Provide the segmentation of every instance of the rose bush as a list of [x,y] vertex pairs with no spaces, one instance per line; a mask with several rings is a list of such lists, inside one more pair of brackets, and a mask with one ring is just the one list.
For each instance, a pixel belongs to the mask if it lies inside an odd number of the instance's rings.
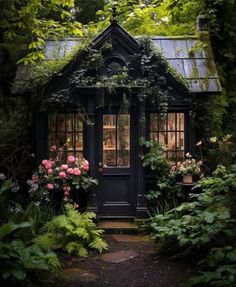
[[[93,178],[88,175],[89,167],[89,162],[85,159],[79,159],[72,155],[68,155],[66,162],[62,162],[58,156],[52,159],[44,159],[39,166],[38,171],[33,174],[32,179],[28,181],[30,188],[29,192],[34,199],[40,202],[45,201],[49,201],[53,198],[55,200],[59,201],[70,202],[78,204],[80,197],[83,197],[88,190],[94,185],[98,184],[97,180]],[[36,186],[38,187],[38,193],[36,190],[31,188]],[[54,151],[56,148],[54,146]]]

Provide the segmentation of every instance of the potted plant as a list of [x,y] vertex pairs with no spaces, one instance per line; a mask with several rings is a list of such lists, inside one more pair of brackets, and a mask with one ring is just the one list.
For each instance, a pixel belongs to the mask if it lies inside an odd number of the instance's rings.
[[176,165],[172,166],[171,171],[174,173],[181,175],[183,178],[183,182],[186,183],[192,183],[193,181],[193,176],[198,176],[202,173],[201,172],[202,161],[198,161],[195,159],[191,157],[193,156],[189,153],[186,154],[186,159],[183,161],[178,161]]

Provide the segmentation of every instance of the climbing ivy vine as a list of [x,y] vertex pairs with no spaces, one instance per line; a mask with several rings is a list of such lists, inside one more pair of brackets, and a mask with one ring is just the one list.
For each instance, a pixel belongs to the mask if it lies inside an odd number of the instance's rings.
[[[130,102],[132,94],[134,90],[137,95],[140,102],[145,102],[159,109],[161,115],[166,115],[170,93],[172,89],[167,79],[169,74],[174,72],[162,55],[160,51],[156,49],[148,37],[142,37],[138,40],[139,52],[132,55],[129,60],[127,66],[123,66],[119,71],[111,75],[107,75],[104,69],[106,63],[104,63],[104,54],[112,49],[112,40],[107,41],[101,49],[95,49],[90,45],[82,50],[74,59],[76,68],[69,77],[69,89],[89,87],[95,87],[102,90],[104,94],[108,95],[112,93],[116,93],[118,88],[123,90],[123,102]],[[72,93],[63,89],[51,95],[47,98],[47,102],[61,102],[65,105],[64,96]],[[186,85],[186,82],[178,74],[174,74],[182,85]],[[67,97],[66,96],[67,101],[72,100]]]

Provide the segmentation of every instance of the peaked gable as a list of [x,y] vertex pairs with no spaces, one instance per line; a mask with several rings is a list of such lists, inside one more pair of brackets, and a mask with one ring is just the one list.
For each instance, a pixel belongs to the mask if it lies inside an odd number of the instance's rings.
[[[195,38],[163,37],[151,37],[152,42],[161,50],[163,57],[167,60],[171,67],[189,83],[188,87],[189,91],[194,93],[205,92],[212,93],[221,92],[221,88],[217,72],[212,55],[208,55],[203,50],[202,52],[196,51],[192,57],[189,51],[199,39],[196,36]],[[133,37],[128,33],[115,21],[114,21],[100,34],[92,41],[92,47],[99,50],[109,41],[112,43],[113,51],[109,57],[119,56],[121,54],[122,50],[127,52],[126,58],[130,55],[141,52],[140,51],[137,37]],[[70,38],[57,41],[49,40],[46,43],[45,53],[46,61],[62,59],[73,50],[80,45],[80,40],[75,38]],[[18,68],[12,88],[12,93],[23,93],[31,90],[31,83],[34,78],[32,67],[20,65]],[[175,76],[170,74],[168,78],[170,79],[173,85],[181,86],[175,78]],[[120,46],[120,51],[116,49]],[[181,49],[178,47],[181,43]],[[211,65],[208,64],[210,60]]]

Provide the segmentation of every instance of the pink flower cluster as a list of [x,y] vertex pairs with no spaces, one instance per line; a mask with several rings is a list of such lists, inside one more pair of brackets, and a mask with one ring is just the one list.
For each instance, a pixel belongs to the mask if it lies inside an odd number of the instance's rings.
[[[43,160],[39,170],[44,179],[46,188],[50,191],[55,189],[63,191],[64,195],[64,201],[68,201],[70,197],[70,192],[72,188],[72,184],[78,185],[80,182],[80,177],[86,174],[89,170],[89,162],[86,160],[78,160],[74,155],[68,155],[66,163],[60,164],[58,160],[52,161],[54,160],[49,160],[45,159]],[[39,177],[34,174],[34,179],[31,180],[39,181]],[[51,150],[55,151],[57,146],[52,146]]]

